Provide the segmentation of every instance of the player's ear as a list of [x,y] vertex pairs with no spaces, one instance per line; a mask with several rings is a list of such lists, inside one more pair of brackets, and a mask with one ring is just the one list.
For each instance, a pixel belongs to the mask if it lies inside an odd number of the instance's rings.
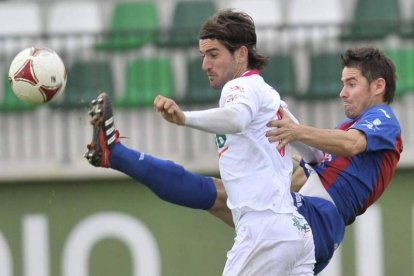
[[236,50],[235,54],[236,56],[236,62],[238,63],[242,63],[246,61],[248,57],[248,51],[247,47],[243,45],[244,46],[240,46],[240,48]]
[[374,80],[372,84],[375,91],[375,95],[377,95],[385,93],[386,83],[385,79],[383,78],[379,78],[375,80]]

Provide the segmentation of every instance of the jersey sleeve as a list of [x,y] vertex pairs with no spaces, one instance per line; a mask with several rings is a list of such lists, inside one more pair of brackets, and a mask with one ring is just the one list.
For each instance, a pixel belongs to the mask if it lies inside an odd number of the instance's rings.
[[400,127],[397,120],[394,115],[390,109],[382,108],[374,108],[364,114],[351,128],[360,130],[364,133],[367,139],[367,147],[366,151],[391,150],[395,148],[396,140],[400,136],[401,132]]
[[225,106],[220,108],[216,108],[199,111],[190,111],[184,112],[186,118],[185,123],[186,126],[212,133],[221,134],[229,134],[241,132],[250,122],[252,118],[250,111],[246,106],[242,105],[233,105],[231,106]]

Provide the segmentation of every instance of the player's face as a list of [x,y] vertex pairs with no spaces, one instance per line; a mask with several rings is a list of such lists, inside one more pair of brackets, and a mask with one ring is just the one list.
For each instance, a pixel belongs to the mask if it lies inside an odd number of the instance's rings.
[[360,70],[356,68],[345,67],[342,72],[342,76],[341,80],[343,84],[343,87],[340,93],[340,96],[343,101],[344,106],[344,110],[347,117],[353,119],[357,117],[361,114],[367,109],[377,103],[377,98],[375,97],[374,84],[372,83],[370,84],[366,78],[362,75]]
[[240,65],[237,61],[236,56],[239,54],[237,49],[233,54],[224,46],[216,39],[203,39],[199,41],[199,48],[202,58],[202,68],[207,74],[211,87],[216,89],[220,89],[229,81],[240,76],[244,72]]

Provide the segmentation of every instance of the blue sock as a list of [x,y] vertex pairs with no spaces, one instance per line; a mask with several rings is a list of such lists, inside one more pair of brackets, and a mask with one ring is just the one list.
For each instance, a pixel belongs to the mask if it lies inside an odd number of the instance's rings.
[[217,196],[217,192],[212,178],[192,173],[186,170],[181,166],[171,161],[163,160],[154,157],[128,148],[119,143],[112,148],[110,158],[111,168],[124,173],[151,189],[157,196],[166,201],[183,206],[198,209],[210,209],[213,205]]

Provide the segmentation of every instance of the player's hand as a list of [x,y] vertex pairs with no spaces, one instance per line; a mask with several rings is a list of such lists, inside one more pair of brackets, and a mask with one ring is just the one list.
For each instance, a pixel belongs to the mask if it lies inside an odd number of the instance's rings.
[[183,125],[185,122],[185,116],[181,109],[180,108],[175,102],[175,101],[169,98],[165,97],[161,95],[158,95],[154,100],[154,107],[156,111],[161,113],[162,117],[169,122],[179,125]]
[[285,112],[283,108],[279,108],[279,112],[282,118],[278,120],[272,120],[266,125],[271,128],[271,129],[266,132],[266,136],[271,143],[275,142],[279,142],[278,149],[285,147],[289,143],[297,140],[298,131],[301,126],[291,119],[289,115]]

